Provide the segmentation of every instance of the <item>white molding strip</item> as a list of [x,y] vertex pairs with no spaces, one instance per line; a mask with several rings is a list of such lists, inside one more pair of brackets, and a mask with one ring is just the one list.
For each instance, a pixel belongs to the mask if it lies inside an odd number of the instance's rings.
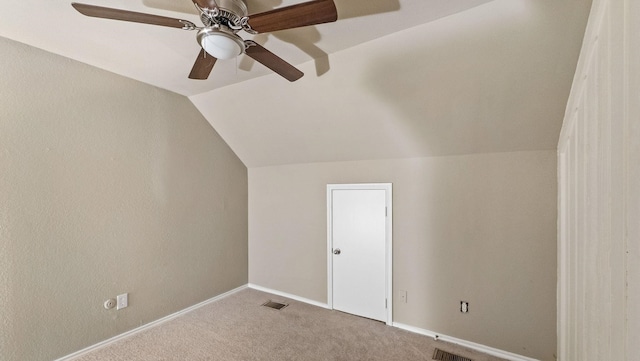
[[513,361],[539,361],[539,360],[520,355],[506,351],[494,348],[480,344],[441,334],[428,330],[395,322],[394,321],[393,326],[407,331],[434,338],[436,341],[440,340],[458,345],[497,357]]
[[239,287],[214,297],[174,313],[134,329],[118,335],[111,338],[88,347],[56,360],[54,361],[69,361],[111,344],[134,335],[138,333],[152,328],[207,305],[220,300],[240,291],[247,288],[247,284]]
[[[240,291],[244,289],[249,288],[294,300],[327,309],[330,309],[328,304],[272,289],[249,283],[182,310],[167,316],[93,345],[53,361],[71,361],[88,353],[107,346],[111,344],[157,326],[202,307],[220,300]],[[494,356],[513,361],[540,361],[534,359],[464,340],[444,335],[431,331],[395,322],[391,326],[408,331],[465,347]]]
[[248,286],[249,288],[287,298],[312,305],[327,309],[330,309],[329,304],[323,303],[309,299],[298,296],[284,292],[264,287],[249,283]]

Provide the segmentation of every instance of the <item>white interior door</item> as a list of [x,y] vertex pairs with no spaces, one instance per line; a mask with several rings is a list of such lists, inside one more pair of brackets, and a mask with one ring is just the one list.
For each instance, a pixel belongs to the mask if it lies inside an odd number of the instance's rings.
[[388,212],[387,201],[389,197],[385,188],[371,189],[376,185],[362,185],[363,189],[357,189],[357,184],[343,189],[335,186],[329,190],[330,253],[332,269],[332,307],[337,310],[385,322],[389,321],[387,305],[388,274],[387,269],[387,216]]

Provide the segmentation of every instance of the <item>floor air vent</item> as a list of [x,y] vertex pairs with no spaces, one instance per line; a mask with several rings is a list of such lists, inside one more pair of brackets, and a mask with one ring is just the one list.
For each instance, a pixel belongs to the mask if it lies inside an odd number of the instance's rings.
[[280,310],[289,305],[284,303],[275,302],[271,300],[268,300],[268,301],[262,304],[262,306],[264,306],[278,310]]
[[473,360],[453,354],[450,353],[436,348],[434,351],[433,360],[446,361],[473,361]]

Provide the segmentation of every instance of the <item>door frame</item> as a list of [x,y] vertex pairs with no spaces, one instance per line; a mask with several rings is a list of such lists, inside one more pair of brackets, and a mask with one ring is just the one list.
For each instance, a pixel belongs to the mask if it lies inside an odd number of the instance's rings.
[[386,301],[387,318],[386,325],[392,325],[393,321],[393,306],[392,301],[393,290],[392,263],[393,259],[392,254],[392,221],[393,217],[392,196],[392,183],[363,183],[359,184],[327,184],[327,284],[327,289],[328,295],[327,300],[328,308],[333,310],[333,260],[332,253],[333,249],[332,240],[332,192],[335,190],[385,190],[385,200],[387,211],[385,222],[385,261],[386,265],[385,269]]

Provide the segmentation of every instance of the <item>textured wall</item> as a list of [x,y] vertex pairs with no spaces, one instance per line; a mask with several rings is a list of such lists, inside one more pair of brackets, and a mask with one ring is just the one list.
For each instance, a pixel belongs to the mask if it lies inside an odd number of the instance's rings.
[[[537,151],[396,160],[324,163],[256,168],[249,168],[249,279],[251,283],[323,302],[327,299],[326,183],[393,182],[393,252],[394,321],[542,360],[553,360],[556,349],[556,160],[554,151]],[[459,313],[460,300],[470,301],[471,313]],[[409,302],[401,303],[397,290],[407,290]]]
[[[4,361],[42,361],[55,359],[247,283],[247,169],[187,98],[7,40],[0,37],[0,277],[0,358]],[[105,310],[102,306],[103,300],[129,291],[129,307],[121,311]]]
[[591,14],[558,146],[559,166],[559,267],[558,310],[559,360],[566,361],[618,360],[629,361],[640,359],[640,312],[637,306],[640,301],[640,157],[640,39],[640,3],[635,0],[594,0]]

